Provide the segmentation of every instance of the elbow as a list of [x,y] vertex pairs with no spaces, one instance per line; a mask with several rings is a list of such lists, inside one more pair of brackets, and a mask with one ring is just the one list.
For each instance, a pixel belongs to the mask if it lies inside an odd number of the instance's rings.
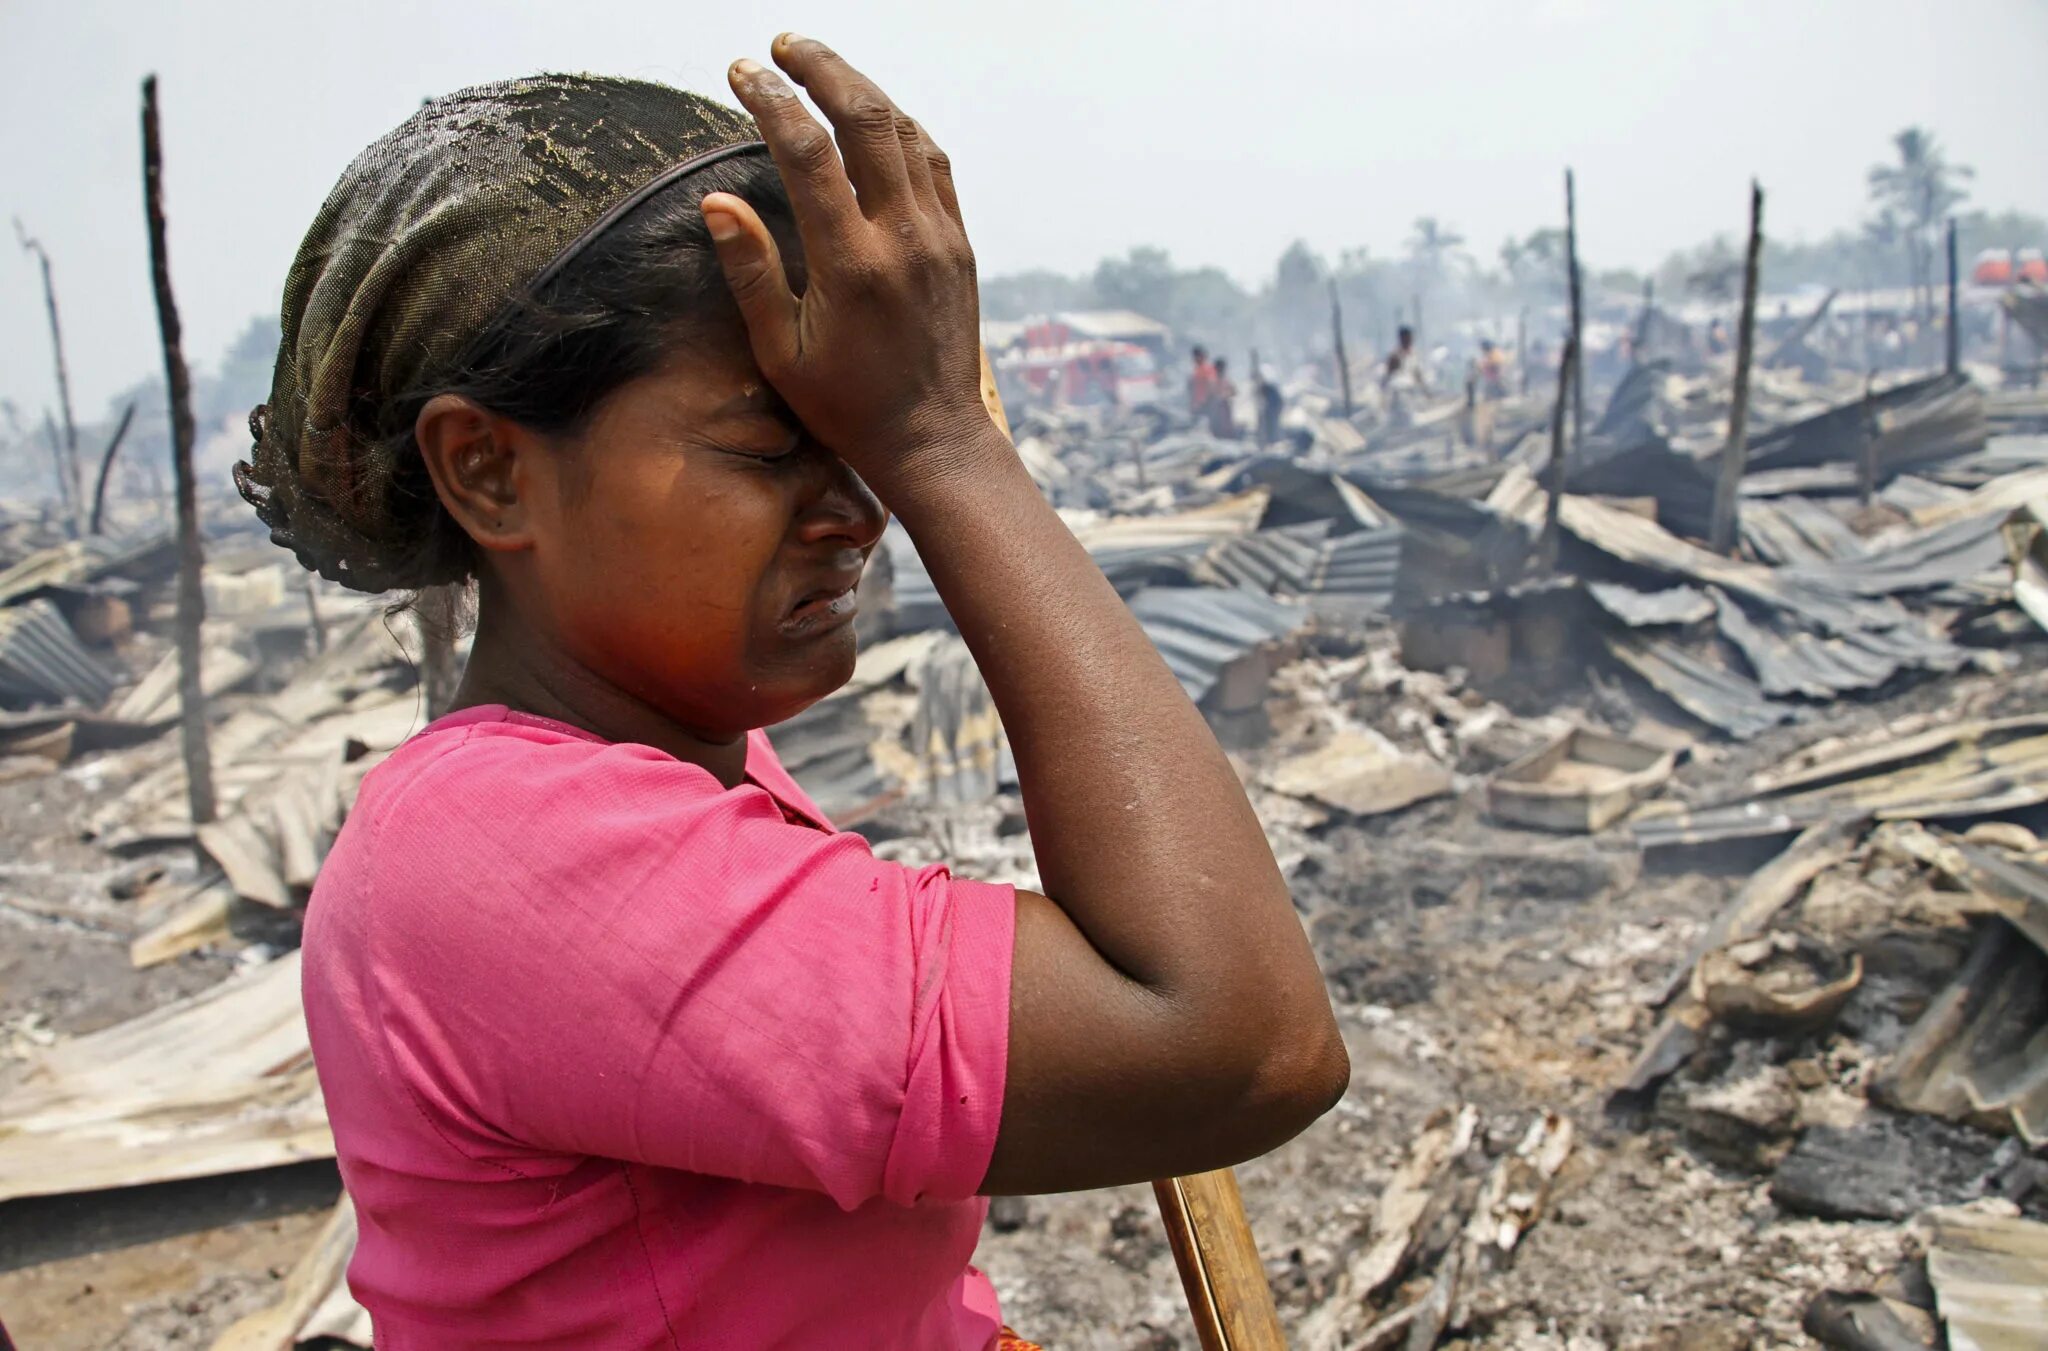
[[1274,1107],[1285,1138],[1291,1138],[1333,1109],[1349,1089],[1351,1068],[1347,1047],[1329,1005],[1324,1002],[1314,1016],[1304,1022],[1315,1030],[1287,1053],[1284,1065],[1278,1068]]
[[1237,1138],[1237,1161],[1271,1151],[1297,1136],[1335,1107],[1349,1089],[1351,1069],[1348,1051],[1329,1005],[1325,1001],[1302,1017],[1281,1023],[1288,1032],[1266,1049],[1244,1081],[1249,1089],[1227,1110],[1232,1119],[1228,1132]]

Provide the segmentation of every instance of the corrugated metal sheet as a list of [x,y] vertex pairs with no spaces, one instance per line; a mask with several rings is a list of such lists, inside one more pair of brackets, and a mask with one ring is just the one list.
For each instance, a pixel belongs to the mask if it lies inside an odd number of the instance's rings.
[[1878,432],[1874,452],[1881,479],[1909,466],[1930,464],[1983,450],[1989,434],[1983,394],[1967,376],[1943,374],[1909,382],[1758,436],[1751,443],[1746,467],[1759,471],[1831,463],[1861,464],[1867,452],[1872,427]]
[[1935,1292],[1937,1310],[1945,1323],[1949,1351],[2039,1351],[2048,1325],[2048,1225],[2025,1219],[1993,1215],[1961,1208],[1940,1208],[1927,1213],[1933,1233],[1926,1257],[1927,1276]]
[[1307,609],[1247,589],[1161,588],[1144,589],[1129,600],[1129,606],[1191,699],[1199,702],[1212,690],[1228,665],[1259,648],[1299,630],[1307,620]]
[[878,734],[868,721],[859,698],[844,696],[823,701],[769,730],[769,738],[786,770],[839,827],[855,824],[893,796],[899,786],[882,771],[871,751]]
[[[1816,763],[1795,756],[1788,770],[1756,777],[1740,797],[1667,813],[1653,808],[1630,823],[1639,841],[1647,846],[1765,837],[1790,832],[1834,816],[1867,815],[1886,820],[1964,818],[2048,802],[2048,714],[1947,726]],[[1758,698],[1758,708],[1783,710]]]
[[173,540],[167,533],[136,540],[112,542],[103,537],[67,542],[32,554],[0,574],[0,605],[8,605],[50,589],[86,585],[110,576],[174,565]]
[[1672,642],[1650,639],[1634,633],[1605,634],[1605,642],[1611,654],[1694,717],[1739,739],[1746,739],[1792,718],[1793,710],[1767,699],[1758,685],[1736,673],[1714,665]]
[[1713,617],[1716,611],[1714,601],[1700,589],[1684,585],[1648,592],[1612,583],[1591,582],[1586,584],[1586,591],[1603,610],[1631,627],[1648,627],[1697,623]]
[[19,705],[49,702],[74,702],[95,708],[104,703],[115,689],[116,677],[84,649],[56,606],[44,599],[0,609],[0,701]]
[[1768,499],[1747,499],[1741,504],[1739,518],[1742,540],[1749,553],[1761,562],[1776,565],[1829,562],[1862,556],[1868,546],[1841,517],[1807,497],[1786,496]]

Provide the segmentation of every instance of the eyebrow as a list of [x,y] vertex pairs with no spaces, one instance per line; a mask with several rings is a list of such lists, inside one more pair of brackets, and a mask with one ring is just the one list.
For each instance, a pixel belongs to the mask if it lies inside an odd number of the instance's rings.
[[789,424],[793,428],[801,426],[778,392],[770,385],[764,383],[750,384],[740,392],[713,409],[710,416],[714,418],[750,413],[767,415]]

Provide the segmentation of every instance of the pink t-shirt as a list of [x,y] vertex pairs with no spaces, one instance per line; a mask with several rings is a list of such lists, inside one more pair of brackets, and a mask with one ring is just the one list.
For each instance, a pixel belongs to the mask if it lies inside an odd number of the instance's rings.
[[562,724],[492,707],[466,710],[428,727],[369,775],[315,886],[304,937],[304,997],[315,1060],[360,1230],[349,1286],[372,1316],[379,1351],[479,1348],[985,1348],[1000,1325],[991,1285],[970,1263],[987,1204],[975,1196],[993,1150],[1005,1082],[1014,891],[877,860],[859,836],[836,832],[780,766],[762,733],[750,737],[747,784],[727,791],[706,771],[643,745],[614,745]]

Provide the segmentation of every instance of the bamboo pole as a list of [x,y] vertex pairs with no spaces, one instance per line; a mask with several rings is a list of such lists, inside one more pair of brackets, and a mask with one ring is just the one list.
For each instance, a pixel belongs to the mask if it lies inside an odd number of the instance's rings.
[[[1583,353],[1581,275],[1576,239],[1575,178],[1569,166],[1565,172],[1567,228],[1566,233],[1567,274],[1569,293],[1569,341],[1575,355]],[[1584,426],[1583,360],[1573,362],[1571,389],[1571,438],[1566,464],[1575,464],[1582,453]]]
[[[1269,1284],[1248,1223],[1232,1170],[1222,1170],[1154,1182],[1154,1190],[1203,1351],[1287,1351]],[[992,419],[1008,438],[1012,433],[984,348],[980,354],[982,399]]]
[[203,559],[192,457],[196,429],[191,405],[189,372],[181,348],[181,327],[170,280],[162,186],[162,158],[155,75],[143,80],[142,127],[145,199],[153,279],[166,372],[175,481],[179,567],[176,595],[176,643],[179,661],[180,724],[191,820],[195,826],[214,820],[216,807],[201,674],[201,626],[204,618]]
[[1338,370],[1344,416],[1348,419],[1353,416],[1355,409],[1351,373],[1345,340],[1341,300],[1338,286],[1334,278],[1330,284],[1333,343],[1335,358]]
[[94,491],[88,530],[93,536],[102,533],[105,496],[111,467],[128,430],[136,409],[136,404],[131,402],[124,411],[102,457]]
[[1947,298],[1946,311],[1946,369],[1948,374],[1955,375],[1960,371],[1959,277],[1957,228],[1954,218],[1950,216],[1946,228]]
[[1738,533],[1740,484],[1746,461],[1747,419],[1762,236],[1763,193],[1753,179],[1748,243],[1728,439],[1723,451],[1713,507],[1710,544],[1716,552],[1732,555]]
[[1543,525],[1537,548],[1538,575],[1549,576],[1554,572],[1558,553],[1561,506],[1567,475],[1566,447],[1564,439],[1565,417],[1572,377],[1577,367],[1577,341],[1568,335],[1560,356],[1557,391],[1552,415],[1551,452],[1546,469],[1547,500]]
[[422,643],[421,677],[426,717],[431,722],[451,711],[460,676],[454,651],[457,626],[457,587],[451,584],[422,588],[413,606]]
[[59,458],[59,472],[63,488],[62,498],[67,504],[73,537],[83,533],[83,479],[78,457],[76,428],[68,382],[68,371],[49,255],[40,241],[27,234],[18,217],[14,223],[21,246],[37,258],[45,298],[62,420],[63,440]]

